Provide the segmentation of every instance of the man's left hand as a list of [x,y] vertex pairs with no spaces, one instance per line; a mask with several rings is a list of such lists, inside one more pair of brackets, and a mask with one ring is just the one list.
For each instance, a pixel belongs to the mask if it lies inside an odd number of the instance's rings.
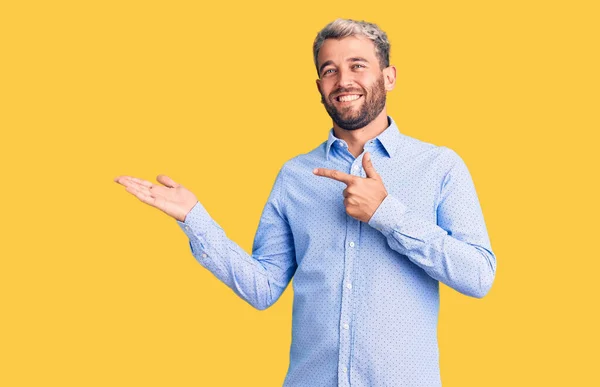
[[347,214],[361,221],[367,223],[388,194],[381,178],[373,166],[370,153],[366,152],[363,157],[362,164],[366,174],[366,178],[349,174],[335,170],[323,168],[317,168],[312,171],[315,175],[326,177],[345,183],[348,186],[343,190],[344,202]]

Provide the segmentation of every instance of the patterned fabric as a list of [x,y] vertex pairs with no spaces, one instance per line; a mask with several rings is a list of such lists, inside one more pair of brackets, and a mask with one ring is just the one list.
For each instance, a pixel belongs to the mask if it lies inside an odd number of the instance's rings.
[[[437,332],[440,282],[468,296],[482,297],[489,291],[495,277],[496,259],[491,247],[479,202],[471,177],[463,160],[452,149],[423,142],[400,133],[394,121],[388,117],[389,127],[377,137],[365,144],[363,153],[356,158],[348,151],[348,145],[330,130],[328,140],[310,152],[291,159],[280,170],[263,211],[250,255],[228,238],[223,230],[209,215],[201,203],[197,203],[180,226],[189,238],[192,253],[199,263],[255,308],[265,309],[277,300],[292,279],[294,293],[290,363],[284,383],[285,387],[354,386],[441,386]],[[367,224],[346,215],[342,193],[345,183],[312,174],[313,168],[329,168],[364,177],[362,158],[365,151],[371,152],[373,165],[382,178],[388,194]]]

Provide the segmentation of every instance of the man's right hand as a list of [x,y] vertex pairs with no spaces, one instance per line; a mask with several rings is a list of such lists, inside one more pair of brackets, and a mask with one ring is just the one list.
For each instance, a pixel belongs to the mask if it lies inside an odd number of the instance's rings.
[[185,221],[186,216],[197,202],[195,195],[191,192],[165,175],[157,175],[157,181],[163,185],[154,184],[148,181],[129,176],[117,176],[114,181],[126,187],[127,191],[134,195],[143,202],[161,210],[181,222]]

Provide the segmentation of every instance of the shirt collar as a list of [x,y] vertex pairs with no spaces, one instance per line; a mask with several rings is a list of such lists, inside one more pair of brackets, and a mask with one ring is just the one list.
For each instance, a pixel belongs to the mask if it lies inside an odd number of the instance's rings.
[[[374,139],[368,141],[375,141],[382,145],[383,148],[388,157],[393,157],[398,147],[401,140],[401,135],[397,126],[393,119],[388,115],[388,127]],[[342,141],[334,135],[334,131],[332,127],[329,132],[329,133],[325,151],[325,157],[328,161],[331,148],[336,141]]]

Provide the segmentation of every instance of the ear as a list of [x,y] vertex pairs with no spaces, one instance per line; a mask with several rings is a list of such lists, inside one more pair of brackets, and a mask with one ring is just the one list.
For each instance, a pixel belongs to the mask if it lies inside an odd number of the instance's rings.
[[395,66],[391,65],[381,71],[383,72],[384,82],[385,87],[386,91],[390,91],[394,89],[396,82],[396,70]]
[[319,94],[321,97],[321,103],[324,103],[324,99],[323,94],[321,91],[321,87],[320,83],[321,83],[320,79],[316,79],[316,85],[319,92]]

